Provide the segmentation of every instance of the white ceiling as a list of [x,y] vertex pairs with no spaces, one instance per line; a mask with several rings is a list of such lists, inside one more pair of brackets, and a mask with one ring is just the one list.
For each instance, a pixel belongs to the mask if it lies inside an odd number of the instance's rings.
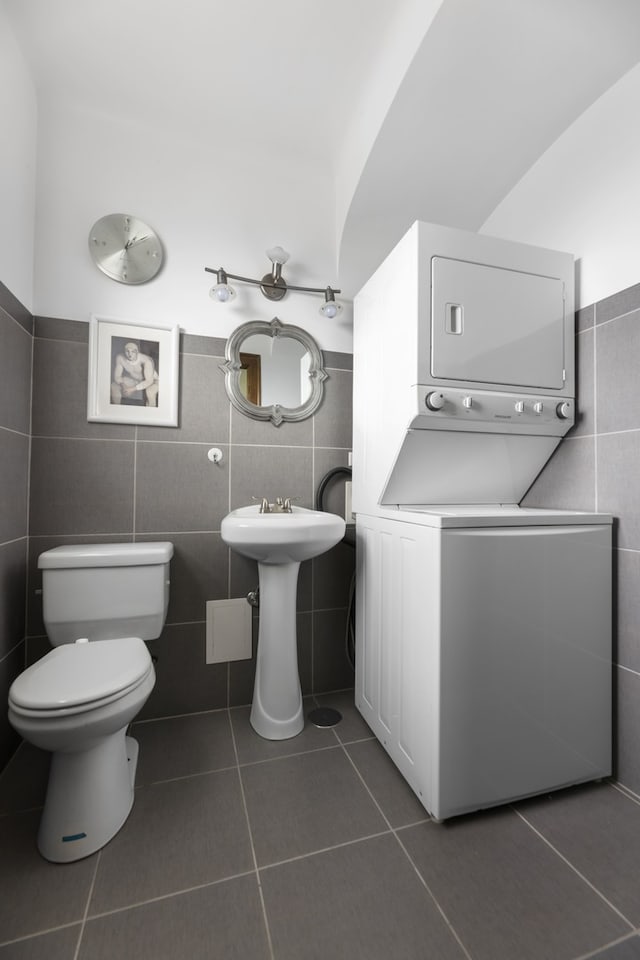
[[[372,93],[380,100],[382,113],[366,134],[370,140],[347,199],[338,205],[337,237],[340,250],[340,283],[352,295],[413,220],[419,218],[477,230],[500,201],[563,131],[640,59],[640,0],[442,0],[376,0],[279,0],[274,5],[253,0],[108,0],[1,0],[35,77],[41,109],[60,101],[181,131],[214,147],[227,141],[311,162],[340,180],[341,151]],[[406,65],[388,77],[391,88],[380,98],[379,75],[390,45],[407,23],[418,22],[421,10],[424,35],[408,38]]]

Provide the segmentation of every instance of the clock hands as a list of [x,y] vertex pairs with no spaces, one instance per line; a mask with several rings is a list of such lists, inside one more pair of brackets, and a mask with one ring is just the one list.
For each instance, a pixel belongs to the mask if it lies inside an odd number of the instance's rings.
[[134,236],[132,239],[127,240],[124,246],[124,250],[126,251],[132,246],[140,243],[148,239],[149,239],[149,235],[145,235],[141,237]]

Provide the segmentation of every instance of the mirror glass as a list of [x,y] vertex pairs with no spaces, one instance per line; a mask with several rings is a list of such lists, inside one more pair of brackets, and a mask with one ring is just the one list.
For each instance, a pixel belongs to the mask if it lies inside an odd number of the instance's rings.
[[236,408],[251,418],[269,420],[276,425],[286,421],[302,420],[314,413],[322,400],[323,381],[328,377],[322,366],[322,355],[313,338],[301,328],[284,324],[276,318],[270,323],[253,322],[242,325],[227,340],[226,361],[222,368],[226,375],[225,383],[228,396]]

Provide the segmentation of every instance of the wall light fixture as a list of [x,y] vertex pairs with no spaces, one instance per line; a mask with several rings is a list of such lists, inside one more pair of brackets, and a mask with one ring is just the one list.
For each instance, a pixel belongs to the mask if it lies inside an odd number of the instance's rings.
[[266,251],[267,256],[271,262],[272,266],[271,272],[266,274],[259,280],[232,274],[220,267],[216,269],[205,267],[205,271],[216,274],[217,281],[210,291],[210,295],[216,302],[223,303],[231,301],[236,295],[235,289],[227,283],[229,279],[258,286],[266,298],[272,301],[279,301],[285,296],[288,290],[303,292],[323,294],[325,301],[318,311],[326,318],[334,318],[341,312],[342,307],[335,299],[335,295],[342,292],[329,286],[325,288],[318,288],[295,285],[288,285],[282,275],[282,268],[289,258],[289,254],[281,247],[277,246]]

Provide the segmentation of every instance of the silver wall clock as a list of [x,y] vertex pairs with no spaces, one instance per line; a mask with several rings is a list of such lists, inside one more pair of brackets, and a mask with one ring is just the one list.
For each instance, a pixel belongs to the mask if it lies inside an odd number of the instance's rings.
[[162,246],[158,237],[153,229],[136,217],[124,214],[110,214],[99,219],[93,226],[90,232],[88,241],[90,253],[99,269],[112,279],[125,284],[140,284],[152,279],[160,269],[163,259]]

